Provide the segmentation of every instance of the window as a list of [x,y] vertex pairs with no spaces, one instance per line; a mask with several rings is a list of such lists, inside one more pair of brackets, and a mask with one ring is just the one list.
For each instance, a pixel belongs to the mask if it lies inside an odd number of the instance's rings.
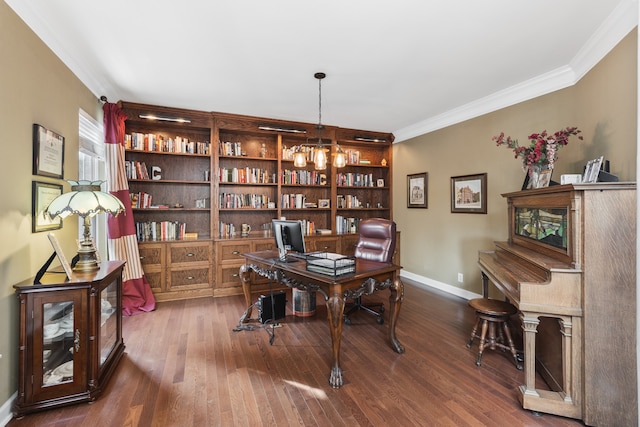
[[[104,146],[103,125],[94,119],[88,114],[81,109],[79,112],[79,154],[78,179],[93,181],[99,180],[106,181],[106,176],[105,147]],[[102,214],[93,216],[91,226],[91,235],[95,240],[96,248],[102,259],[107,259],[107,215]],[[80,240],[82,237],[83,229],[83,225],[80,221],[78,234]],[[103,191],[106,191],[106,182],[101,185]]]

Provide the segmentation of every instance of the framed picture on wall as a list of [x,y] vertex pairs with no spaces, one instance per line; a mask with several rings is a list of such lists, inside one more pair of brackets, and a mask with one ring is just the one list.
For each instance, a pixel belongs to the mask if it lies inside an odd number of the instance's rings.
[[428,188],[428,172],[420,173],[407,175],[407,208],[428,208],[428,196],[427,192]]
[[64,147],[65,141],[64,137],[38,124],[33,124],[33,174],[42,176],[63,179],[64,155]]
[[44,211],[53,200],[62,194],[63,186],[59,184],[41,182],[37,181],[32,181],[32,233],[58,229],[62,228],[62,219],[58,217],[52,220],[48,216],[44,214]]
[[451,177],[451,213],[474,213],[487,214],[487,173],[479,174]]

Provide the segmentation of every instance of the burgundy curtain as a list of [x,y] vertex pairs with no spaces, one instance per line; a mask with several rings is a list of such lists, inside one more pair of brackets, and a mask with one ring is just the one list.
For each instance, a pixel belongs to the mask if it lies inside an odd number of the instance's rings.
[[104,127],[108,181],[110,193],[119,198],[126,208],[125,213],[116,217],[108,216],[108,247],[110,259],[118,259],[126,261],[123,273],[123,293],[122,297],[123,315],[130,315],[154,310],[156,305],[154,296],[144,274],[140,260],[128,186],[125,171],[124,141],[126,116],[117,104],[105,103],[103,107],[104,115]]

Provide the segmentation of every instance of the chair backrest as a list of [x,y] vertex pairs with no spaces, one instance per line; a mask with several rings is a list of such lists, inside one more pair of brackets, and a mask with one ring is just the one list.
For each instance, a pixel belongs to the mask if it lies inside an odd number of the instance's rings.
[[380,262],[391,262],[395,251],[396,241],[396,225],[393,221],[381,218],[371,218],[360,221],[359,226],[359,238],[355,248],[355,257],[358,258]]

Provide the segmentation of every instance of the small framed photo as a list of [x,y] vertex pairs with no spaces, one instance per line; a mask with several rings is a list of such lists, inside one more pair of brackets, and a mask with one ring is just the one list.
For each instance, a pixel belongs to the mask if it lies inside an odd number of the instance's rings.
[[52,220],[44,212],[45,210],[54,199],[62,194],[63,186],[59,184],[41,182],[37,181],[32,181],[32,233],[58,229],[62,228],[62,219],[58,217]]
[[604,158],[603,156],[599,157],[599,158],[588,161],[585,167],[584,173],[582,179],[582,183],[596,183],[598,178],[600,169],[601,169]]
[[64,155],[64,149],[65,141],[64,137],[38,124],[33,124],[33,174],[42,176],[63,179]]
[[385,186],[385,182],[384,179],[377,179],[377,187],[383,187]]
[[61,248],[54,234],[49,232],[48,237],[52,246],[53,247],[60,262],[68,278],[71,278],[72,274],[72,269]]
[[472,213],[487,214],[487,173],[479,174],[451,177],[451,213]]
[[318,202],[318,208],[329,208],[330,206],[330,199],[319,199]]
[[428,172],[412,174],[407,175],[407,208],[428,208]]

